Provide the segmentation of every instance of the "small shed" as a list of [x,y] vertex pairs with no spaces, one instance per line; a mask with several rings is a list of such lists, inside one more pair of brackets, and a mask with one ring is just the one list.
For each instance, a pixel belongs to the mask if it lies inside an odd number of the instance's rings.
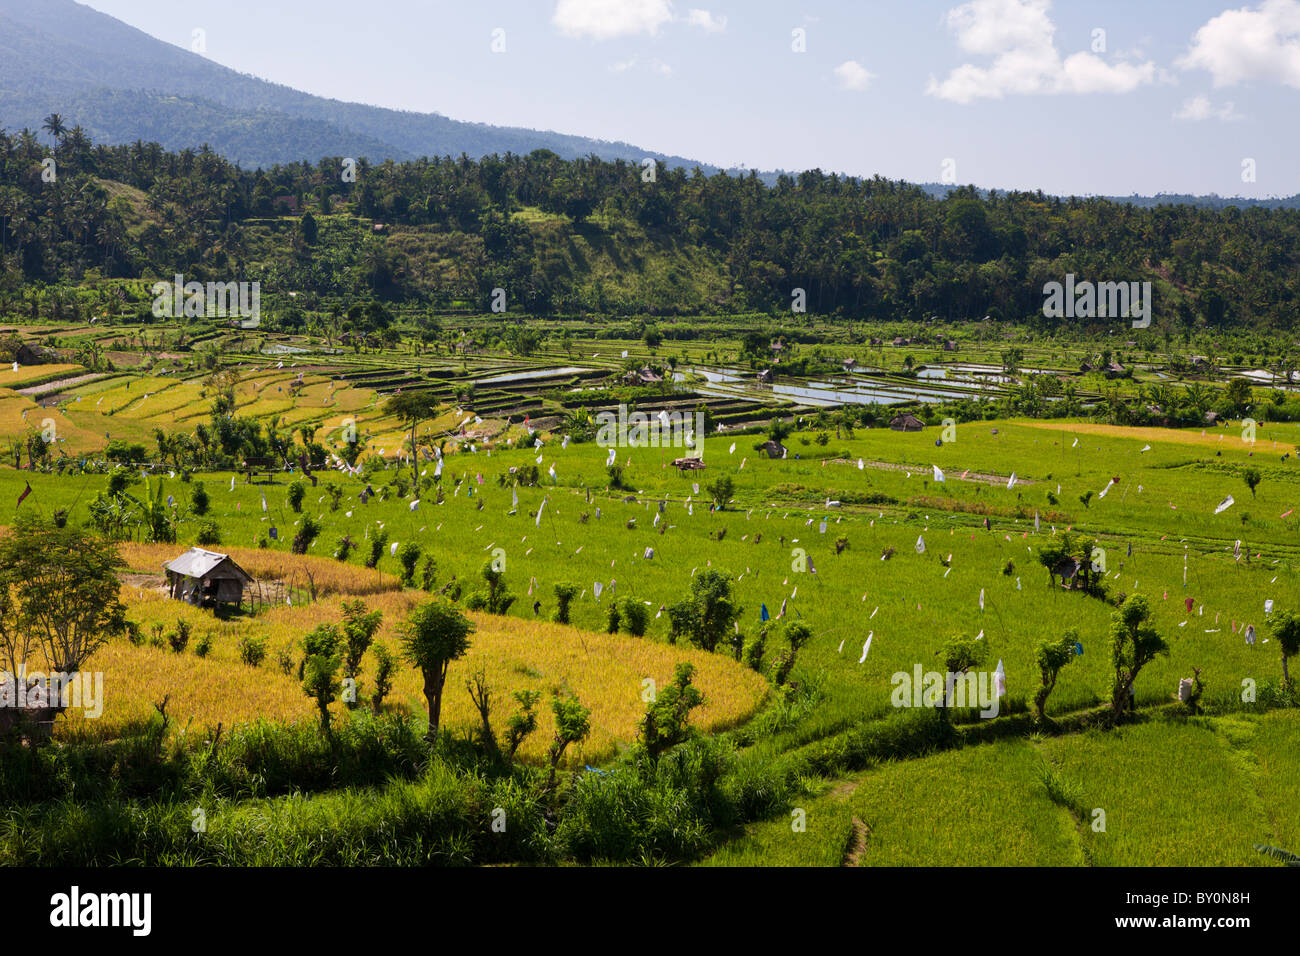
[[244,587],[253,582],[253,578],[233,561],[229,555],[212,552],[195,547],[165,565],[170,597],[199,606],[212,606],[216,604],[240,604]]
[[924,423],[914,415],[907,413],[903,413],[894,417],[890,422],[889,427],[896,431],[913,432],[924,430]]
[[787,450],[784,445],[779,442],[773,440],[769,440],[762,445],[762,449],[767,455],[769,459],[782,459],[786,457]]

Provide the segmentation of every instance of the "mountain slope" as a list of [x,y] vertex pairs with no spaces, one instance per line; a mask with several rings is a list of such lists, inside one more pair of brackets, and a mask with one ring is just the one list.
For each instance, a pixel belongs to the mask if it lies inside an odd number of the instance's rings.
[[674,165],[695,166],[695,162],[619,143],[551,132],[456,121],[440,115],[399,111],[323,98],[237,72],[152,37],[113,18],[70,0],[0,0],[0,127],[38,129],[45,114],[59,111],[69,125],[82,124],[97,142],[114,143],[154,140],[171,149],[208,145],[245,167],[316,159],[326,155],[364,156],[374,161],[467,153],[473,156],[547,148],[568,159],[595,153],[605,159],[639,160],[650,155]]

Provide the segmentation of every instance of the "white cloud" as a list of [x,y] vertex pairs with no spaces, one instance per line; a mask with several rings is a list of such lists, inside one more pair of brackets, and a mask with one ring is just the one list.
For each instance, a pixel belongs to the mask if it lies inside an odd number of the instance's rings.
[[644,33],[654,35],[659,28],[673,19],[671,0],[558,0],[552,22],[564,35],[604,40]]
[[1186,54],[1176,62],[1180,68],[1207,70],[1211,74],[1215,87],[1221,87],[1256,80],[1280,83],[1300,89],[1300,0],[1266,0],[1256,7],[1229,10],[1210,20],[1197,31]]
[[1054,42],[1055,26],[1050,17],[1051,0],[973,0],[949,11],[944,22],[956,35],[959,47],[967,53],[994,58],[987,68],[968,63],[955,68],[942,82],[932,78],[926,91],[931,95],[964,104],[979,98],[1000,98],[1009,94],[1124,93],[1155,80],[1157,73],[1154,63],[1109,62],[1090,52],[1075,53],[1063,59]]
[[692,9],[687,13],[686,21],[689,25],[700,28],[709,33],[723,32],[726,28],[727,20],[726,16],[716,17],[710,11],[701,9]]
[[1186,100],[1174,115],[1174,119],[1193,122],[1201,122],[1211,119],[1218,119],[1222,121],[1232,121],[1242,119],[1241,115],[1236,113],[1234,104],[1229,101],[1222,107],[1215,107],[1207,96],[1197,95]]
[[862,91],[867,89],[875,75],[870,72],[857,62],[850,59],[835,68],[834,73],[842,89],[857,91]]

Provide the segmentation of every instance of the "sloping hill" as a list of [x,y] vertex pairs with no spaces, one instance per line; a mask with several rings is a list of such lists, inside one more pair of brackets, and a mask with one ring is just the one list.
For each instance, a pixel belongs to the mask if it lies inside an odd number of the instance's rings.
[[638,160],[651,155],[672,165],[695,166],[695,162],[620,143],[550,132],[457,121],[440,115],[399,111],[323,98],[231,70],[71,0],[0,0],[0,124],[8,129],[37,128],[49,112],[60,112],[69,126],[82,124],[96,142],[157,141],[170,149],[208,145],[242,166],[268,165],[336,155],[402,160],[427,155],[479,156],[546,148],[567,159],[587,155]]

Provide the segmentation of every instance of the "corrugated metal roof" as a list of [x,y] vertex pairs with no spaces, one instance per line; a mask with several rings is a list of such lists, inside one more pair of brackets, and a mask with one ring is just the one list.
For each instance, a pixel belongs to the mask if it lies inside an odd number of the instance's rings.
[[164,566],[166,570],[174,572],[186,577],[203,578],[224,562],[229,562],[230,568],[249,582],[253,578],[225,554],[216,553],[195,547]]

